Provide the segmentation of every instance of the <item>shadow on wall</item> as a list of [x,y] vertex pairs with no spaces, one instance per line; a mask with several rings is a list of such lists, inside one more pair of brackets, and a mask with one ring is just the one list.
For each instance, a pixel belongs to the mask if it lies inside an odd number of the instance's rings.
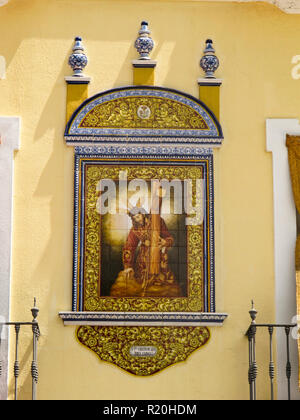
[[[16,356],[16,335],[14,326],[6,327],[9,338],[11,350],[11,355],[9,360],[8,373],[9,380],[8,395],[8,399],[13,400],[15,397],[15,385],[14,368],[16,357],[19,363],[17,383],[17,400],[32,400],[32,385],[31,366],[33,358],[33,340],[32,325],[21,325],[18,335],[18,355]],[[31,322],[32,318],[32,315],[27,313],[22,320],[22,322]],[[39,338],[38,343],[38,348],[41,343]]]
[[[11,34],[9,43],[2,45],[0,53],[6,58],[8,70],[15,55],[23,44],[34,43],[38,40],[45,41],[45,48],[42,43],[40,48],[31,52],[30,62],[40,61],[42,54],[48,54],[55,63],[64,63],[64,75],[70,75],[70,70],[62,53],[63,42],[65,46],[65,53],[69,49],[75,36],[81,35],[91,62],[97,64],[98,74],[89,74],[100,82],[97,87],[91,87],[94,93],[119,86],[130,85],[132,81],[131,59],[137,59],[137,53],[133,46],[142,20],[147,18],[155,45],[151,58],[161,60],[158,64],[159,84],[164,86],[164,81],[168,78],[168,87],[181,90],[181,78],[186,84],[190,79],[191,94],[197,94],[197,78],[201,75],[199,64],[206,38],[210,37],[217,42],[222,42],[222,34],[231,23],[232,38],[239,32],[234,24],[234,15],[228,13],[226,4],[217,6],[224,10],[224,21],[219,21],[215,15],[215,5],[184,3],[172,3],[172,14],[168,3],[157,2],[150,5],[145,2],[137,6],[137,2],[107,1],[94,1],[84,2],[74,1],[74,7],[68,7],[67,2],[33,2],[29,0],[22,0],[22,2],[10,2],[0,10],[3,32]],[[50,39],[55,46],[60,41],[59,48],[46,48]],[[183,77],[186,73],[195,77]],[[183,8],[187,13],[179,13]],[[188,29],[189,35],[188,41],[186,34]],[[68,14],[66,19],[66,9]],[[205,9],[205,19],[203,13]]]

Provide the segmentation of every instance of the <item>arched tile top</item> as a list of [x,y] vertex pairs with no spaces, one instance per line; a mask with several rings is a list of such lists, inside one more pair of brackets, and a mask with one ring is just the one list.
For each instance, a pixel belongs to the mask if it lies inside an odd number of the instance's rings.
[[65,134],[65,139],[68,144],[89,143],[106,143],[118,141],[118,143],[183,143],[220,145],[223,138],[221,126],[214,115],[205,104],[188,94],[171,89],[149,86],[129,86],[131,87],[118,88],[98,94],[88,99],[75,111],[66,127]]

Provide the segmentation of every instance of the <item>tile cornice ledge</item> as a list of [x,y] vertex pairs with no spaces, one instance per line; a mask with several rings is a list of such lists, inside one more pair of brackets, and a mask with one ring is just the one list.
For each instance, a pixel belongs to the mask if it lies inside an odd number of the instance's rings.
[[223,313],[176,312],[79,312],[65,311],[58,314],[63,321],[65,325],[102,325],[119,326],[123,325],[130,326],[146,325],[153,326],[221,326],[229,314]]

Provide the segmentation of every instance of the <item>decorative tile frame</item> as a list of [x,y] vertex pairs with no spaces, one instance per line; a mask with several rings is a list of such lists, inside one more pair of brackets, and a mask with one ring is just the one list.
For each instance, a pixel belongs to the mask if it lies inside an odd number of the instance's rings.
[[[214,243],[213,162],[213,147],[218,147],[222,144],[223,136],[221,127],[213,113],[200,101],[189,95],[171,89],[149,86],[130,86],[101,93],[83,102],[74,113],[66,127],[65,138],[67,145],[75,147],[74,194],[74,259],[72,311],[64,311],[59,314],[65,324],[88,325],[170,325],[200,326],[207,325],[222,325],[228,314],[215,312]],[[206,274],[205,283],[206,293],[202,308],[199,312],[186,308],[180,311],[162,311],[154,310],[145,312],[126,310],[126,306],[118,310],[86,311],[83,304],[82,279],[78,282],[78,274],[82,266],[82,262],[78,256],[78,251],[83,249],[79,211],[81,202],[81,191],[83,187],[83,179],[80,175],[86,163],[91,161],[109,164],[131,164],[143,161],[143,165],[159,165],[163,161],[171,165],[206,165],[207,195],[209,199],[209,209],[207,213],[205,222],[209,238],[209,270]],[[110,128],[104,127],[80,127],[81,122],[96,108],[99,112],[99,107],[115,101],[121,101],[141,98],[143,104],[150,98],[154,101],[174,101],[175,105],[187,107],[198,114],[205,122],[210,130],[197,130],[168,128],[167,130],[155,127],[141,127]],[[134,102],[135,112],[140,104]]]
[[[83,290],[86,286],[84,273],[87,268],[85,264],[86,245],[85,241],[88,234],[96,235],[94,223],[92,231],[88,230],[86,223],[87,213],[91,213],[89,202],[86,206],[81,205],[88,200],[82,193],[89,189],[86,173],[88,167],[105,168],[105,173],[110,166],[112,172],[116,167],[125,169],[132,164],[136,170],[139,166],[141,174],[147,165],[147,172],[156,168],[172,171],[183,167],[186,173],[190,170],[201,169],[206,187],[204,202],[209,204],[204,206],[204,221],[203,234],[197,231],[199,227],[189,227],[190,235],[200,235],[204,243],[203,248],[199,247],[199,252],[204,252],[203,275],[203,301],[199,302],[195,294],[191,295],[192,287],[192,280],[189,281],[189,297],[185,299],[181,298],[175,299],[154,298],[155,304],[151,298],[146,305],[147,298],[143,298],[144,304],[151,312],[162,308],[180,307],[183,311],[199,309],[203,312],[214,312],[215,307],[214,296],[214,236],[213,213],[213,161],[211,153],[199,157],[195,161],[181,159],[180,166],[178,160],[165,160],[161,158],[155,161],[150,161],[127,159],[123,159],[118,156],[118,163],[106,159],[102,156],[97,154],[87,154],[75,153],[75,202],[74,225],[74,262],[73,285],[73,310],[77,311],[94,310],[88,302]],[[139,305],[136,301],[142,298],[121,298],[119,304],[117,298],[102,297],[95,305],[101,311],[111,308],[115,312],[130,307],[131,312],[138,312]],[[98,299],[94,297],[89,297],[93,302]],[[97,213],[94,209],[92,213]]]

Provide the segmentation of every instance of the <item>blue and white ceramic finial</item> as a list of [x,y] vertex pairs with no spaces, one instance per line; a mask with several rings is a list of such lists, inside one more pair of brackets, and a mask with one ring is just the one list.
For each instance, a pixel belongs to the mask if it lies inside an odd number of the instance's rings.
[[205,77],[208,78],[215,78],[214,73],[217,69],[219,66],[219,61],[216,55],[215,56],[215,51],[212,45],[213,43],[212,39],[207,39],[206,42],[206,47],[204,50],[204,54],[200,61],[200,66],[203,70],[205,73]]
[[73,70],[73,76],[82,77],[84,77],[83,70],[87,64],[88,62],[87,56],[85,55],[81,37],[76,37],[75,39],[75,43],[73,48],[73,52],[70,56],[68,62],[69,64]]
[[150,59],[149,54],[152,50],[154,46],[154,42],[150,36],[150,31],[148,28],[148,22],[144,21],[142,22],[141,23],[141,28],[138,33],[139,33],[139,37],[136,39],[135,43],[135,47],[140,55],[139,59],[142,60],[148,60]]

